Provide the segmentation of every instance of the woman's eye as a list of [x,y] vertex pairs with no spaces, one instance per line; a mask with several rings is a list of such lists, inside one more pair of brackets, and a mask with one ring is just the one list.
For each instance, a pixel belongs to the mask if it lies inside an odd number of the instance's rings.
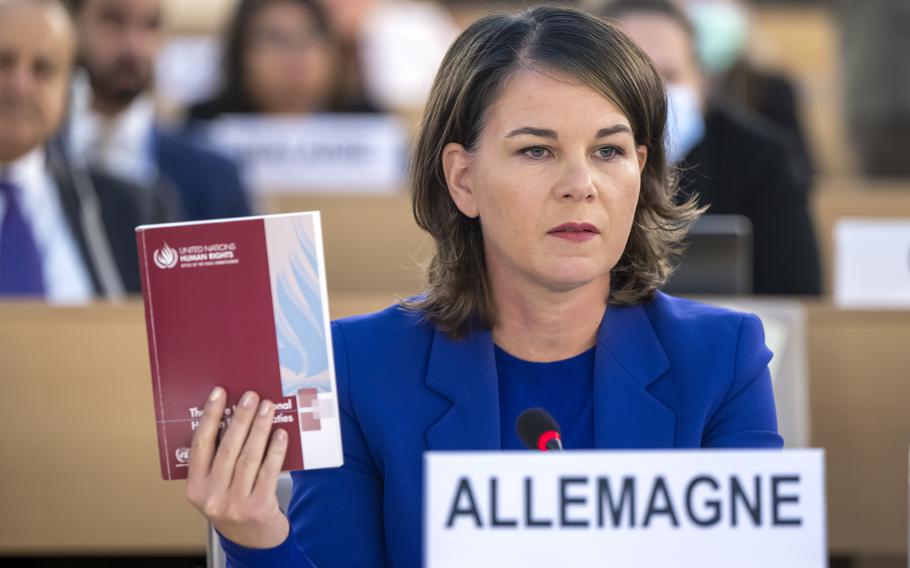
[[524,156],[533,159],[539,159],[543,158],[547,156],[549,152],[547,148],[539,146],[524,148],[521,152]]
[[615,146],[608,146],[604,147],[598,148],[596,152],[598,157],[602,159],[609,160],[623,154],[622,153],[621,149]]

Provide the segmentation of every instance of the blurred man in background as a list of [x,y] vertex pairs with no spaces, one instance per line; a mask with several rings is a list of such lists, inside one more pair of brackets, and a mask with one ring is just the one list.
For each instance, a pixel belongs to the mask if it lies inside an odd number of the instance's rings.
[[113,297],[140,290],[134,231],[136,224],[169,221],[163,195],[154,195],[107,176],[85,172],[69,163],[57,145],[50,144],[65,111],[75,41],[71,22],[64,7],[55,0],[0,0],[0,298],[38,298],[53,302],[80,303],[99,295]]
[[744,215],[751,221],[753,229],[753,294],[816,295],[820,293],[820,268],[816,241],[808,206],[809,181],[797,150],[788,138],[771,123],[744,108],[707,95],[706,83],[696,52],[694,28],[683,11],[669,0],[616,0],[601,8],[598,15],[616,19],[628,35],[646,52],[667,84],[669,109],[668,156],[681,170],[680,188],[683,195],[697,194],[701,204],[710,206],[708,213]]
[[244,216],[250,214],[250,207],[236,167],[231,161],[199,146],[185,137],[166,132],[156,123],[154,102],[150,90],[153,78],[154,64],[162,33],[162,0],[68,0],[74,16],[79,41],[78,62],[81,67],[74,81],[73,112],[67,133],[67,144],[74,157],[148,187],[159,187],[170,184],[177,190],[185,218],[191,220]]
[[704,72],[708,77],[711,89],[718,94],[735,101],[772,122],[782,131],[787,133],[798,151],[808,175],[812,175],[813,167],[811,154],[803,128],[800,114],[798,93],[791,80],[781,72],[760,66],[753,61],[747,50],[752,26],[752,17],[748,4],[742,0],[682,0],[682,5],[694,25],[697,49]]

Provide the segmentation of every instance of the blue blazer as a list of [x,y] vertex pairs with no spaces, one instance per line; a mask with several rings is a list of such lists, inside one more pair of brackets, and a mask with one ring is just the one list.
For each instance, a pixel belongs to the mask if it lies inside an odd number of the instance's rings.
[[171,133],[155,128],[152,133],[152,150],[160,172],[177,190],[185,219],[189,221],[248,216],[251,212],[249,199],[241,180],[237,166],[230,159],[205,148],[184,135]]
[[[333,324],[335,367],[341,413],[345,464],[342,468],[293,473],[294,488],[288,512],[293,531],[283,545],[267,550],[246,549],[222,540],[231,564],[239,566],[418,567],[422,558],[422,454],[428,450],[499,450],[501,441],[497,376],[492,338],[489,331],[476,331],[462,341],[454,341],[412,313],[395,306],[378,313],[341,320]],[[765,345],[759,318],[659,294],[652,301],[633,307],[609,306],[598,331],[595,353],[594,399],[595,445],[599,448],[780,448],[784,443],[778,432],[768,363],[772,355]]]

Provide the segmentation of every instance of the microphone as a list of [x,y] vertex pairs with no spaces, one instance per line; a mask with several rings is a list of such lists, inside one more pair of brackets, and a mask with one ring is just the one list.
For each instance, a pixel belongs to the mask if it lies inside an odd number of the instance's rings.
[[563,447],[561,442],[559,425],[551,415],[541,408],[530,408],[520,414],[516,422],[516,430],[519,437],[528,448],[543,451],[562,451]]

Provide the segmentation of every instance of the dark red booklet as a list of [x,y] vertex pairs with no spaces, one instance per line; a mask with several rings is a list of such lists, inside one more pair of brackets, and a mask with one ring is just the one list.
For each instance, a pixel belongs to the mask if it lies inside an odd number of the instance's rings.
[[217,384],[225,388],[229,400],[221,427],[226,426],[241,395],[249,389],[276,403],[275,427],[285,428],[290,438],[284,470],[311,469],[341,466],[343,462],[319,212],[302,213],[199,222],[141,226],[136,229],[146,318],[161,471],[163,479],[186,479],[191,440],[207,397]]

